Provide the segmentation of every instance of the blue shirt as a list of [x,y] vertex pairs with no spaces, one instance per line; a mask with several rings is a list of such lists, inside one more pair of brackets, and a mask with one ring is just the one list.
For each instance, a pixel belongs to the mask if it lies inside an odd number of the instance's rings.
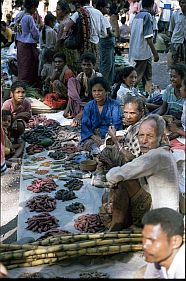
[[87,139],[91,137],[94,133],[95,129],[99,128],[100,132],[100,136],[103,140],[104,139],[108,130],[109,126],[112,125],[114,126],[116,130],[118,130],[122,129],[122,120],[121,109],[120,105],[118,101],[114,100],[109,97],[107,97],[103,106],[103,111],[102,109],[101,115],[98,109],[97,102],[94,100],[88,102],[84,108],[82,116],[81,127],[81,143],[82,143]]
[[[39,41],[39,29],[38,29],[32,16],[32,15],[29,14],[22,11],[16,16],[16,17],[14,21],[16,23],[17,20],[23,15],[23,16],[20,22],[22,30],[22,33],[16,33],[16,40],[17,40],[24,43],[38,43]],[[24,16],[23,14],[24,12]]]

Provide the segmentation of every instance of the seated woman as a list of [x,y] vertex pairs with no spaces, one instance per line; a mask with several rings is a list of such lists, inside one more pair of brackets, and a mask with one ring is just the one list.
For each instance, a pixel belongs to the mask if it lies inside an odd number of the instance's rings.
[[134,67],[130,66],[120,69],[117,75],[117,85],[112,96],[114,98],[119,101],[122,106],[124,104],[124,100],[127,94],[129,94],[133,96],[135,96],[139,95],[138,92],[138,91],[135,87],[135,85],[137,81],[137,73]]
[[106,80],[102,77],[95,77],[90,80],[89,86],[94,100],[89,101],[84,108],[82,115],[81,128],[81,142],[80,142],[85,150],[91,150],[93,144],[100,146],[104,141],[106,135],[108,131],[109,126],[114,126],[116,130],[122,129],[122,122],[121,109],[120,104],[116,101],[107,96],[109,90],[109,86]]
[[182,85],[180,89],[180,94],[183,99],[184,97],[184,100],[182,114],[181,118],[182,128],[175,123],[174,121],[168,124],[168,129],[173,133],[177,133],[179,137],[180,136],[185,137],[186,139],[186,77],[185,77],[182,82]]
[[10,167],[12,162],[15,161],[17,161],[22,155],[24,148],[24,144],[23,140],[21,143],[16,144],[12,144],[10,139],[9,130],[11,130],[11,127],[13,118],[11,112],[6,110],[2,110],[2,126],[4,131],[5,139],[5,155],[6,163],[7,167]]
[[184,99],[181,95],[180,90],[182,82],[186,74],[186,67],[185,65],[180,63],[181,64],[176,64],[171,66],[170,69],[170,78],[171,84],[167,86],[167,87],[162,96],[163,102],[163,103],[160,107],[156,113],[160,115],[171,115],[177,119],[179,120],[181,119],[182,109],[183,107]]
[[15,81],[12,85],[10,89],[10,94],[11,98],[5,101],[2,106],[2,110],[7,110],[11,112],[13,117],[13,120],[11,130],[11,137],[14,138],[14,143],[18,143],[20,141],[19,139],[24,132],[25,130],[26,124],[29,120],[30,119],[32,114],[31,107],[31,103],[25,98],[26,92],[26,84],[22,81]]
[[87,102],[91,100],[91,95],[88,88],[88,81],[94,77],[100,77],[103,75],[100,73],[95,71],[96,58],[94,54],[89,52],[86,52],[81,55],[80,59],[81,69],[82,71],[78,74],[76,78],[73,78],[69,79],[68,84],[68,103],[66,109],[64,113],[64,117],[69,118],[74,118],[72,124],[70,124],[74,127],[75,127],[79,124],[82,116],[82,112],[84,107]]

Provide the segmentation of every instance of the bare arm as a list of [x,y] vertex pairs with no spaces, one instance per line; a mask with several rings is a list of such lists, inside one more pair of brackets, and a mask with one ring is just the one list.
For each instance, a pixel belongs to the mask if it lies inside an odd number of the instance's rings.
[[153,37],[149,38],[146,39],[149,46],[153,54],[154,58],[154,62],[155,62],[159,61],[159,57],[158,53],[155,48],[153,41]]
[[163,115],[164,115],[167,109],[167,103],[163,101],[163,103],[160,107],[158,111],[157,110],[156,114]]

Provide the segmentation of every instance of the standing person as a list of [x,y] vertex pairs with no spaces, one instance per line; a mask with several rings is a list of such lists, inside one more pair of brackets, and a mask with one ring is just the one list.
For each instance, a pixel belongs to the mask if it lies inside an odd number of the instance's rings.
[[57,38],[57,34],[55,30],[53,29],[56,19],[56,18],[53,14],[49,13],[45,16],[44,21],[44,25],[40,33],[39,42],[41,50],[40,49],[39,64],[39,77],[40,75],[43,67],[44,61],[44,54],[46,50],[47,49],[51,49],[53,50],[56,44]]
[[2,48],[3,47],[6,47],[10,46],[13,40],[12,32],[11,28],[9,28],[6,23],[7,22],[1,21],[1,41],[3,44]]
[[119,40],[122,44],[123,43],[129,42],[130,36],[130,29],[128,25],[126,23],[126,16],[122,16],[121,19],[121,23],[122,25],[120,27],[120,36]]
[[172,12],[174,8],[174,5],[172,0],[160,0],[159,6],[160,10],[160,15],[158,25],[159,23],[159,29],[164,31],[165,32],[169,31],[168,30],[171,17]]
[[107,1],[105,0],[98,0],[96,4],[96,8],[101,11],[104,16],[105,25],[105,30],[103,35],[100,35],[99,46],[99,52],[100,56],[99,63],[99,70],[102,74],[105,79],[109,82],[110,86],[112,85],[114,79],[115,71],[115,55],[114,57],[115,51],[115,37],[111,29],[111,25],[108,19],[105,15],[109,14]]
[[[162,207],[168,207],[178,211],[179,209],[179,195],[178,172],[175,160],[169,147],[163,143],[165,139],[165,122],[163,118],[155,113],[144,118],[139,127],[138,139],[140,147],[141,155],[138,157],[120,167],[115,167],[109,170],[109,171],[106,175],[107,181],[115,187],[113,202],[113,215],[112,219],[111,230],[120,230],[124,227],[128,227],[132,224],[140,226],[142,217],[149,208],[155,209]],[[143,204],[146,198],[143,194],[144,188],[146,192],[150,193],[152,200],[151,206],[149,205]],[[133,180],[135,179],[140,179],[140,185],[129,185],[129,180]],[[141,180],[143,177],[148,185],[148,186],[142,185]]]
[[137,82],[140,82],[142,78],[145,80],[145,90],[150,93],[152,86],[152,54],[156,63],[159,59],[159,56],[155,48],[153,41],[153,24],[152,17],[150,13],[152,9],[154,4],[154,0],[142,0],[142,5],[143,9],[136,15],[133,21],[131,29],[130,45],[129,50],[129,60],[132,60],[136,62],[135,68],[137,72],[138,76]]
[[103,35],[105,31],[104,20],[103,14],[97,9],[90,5],[90,1],[86,0],[76,0],[78,1],[74,1],[76,6],[77,10],[70,18],[70,22],[68,23],[64,29],[64,34],[68,34],[67,33],[71,27],[76,24],[77,21],[80,17],[80,19],[83,24],[83,43],[81,49],[79,50],[78,51],[80,55],[85,52],[88,51],[93,53],[96,57],[96,62],[97,68],[99,65],[99,47],[98,49],[99,38],[101,34]]
[[57,2],[56,11],[57,20],[59,24],[57,34],[57,41],[55,47],[55,52],[63,52],[65,55],[69,66],[75,73],[77,70],[77,66],[79,57],[78,54],[77,50],[73,50],[69,49],[64,46],[64,38],[65,40],[64,30],[65,26],[69,23],[70,19],[70,9],[69,5],[66,1],[60,0]]
[[186,0],[181,0],[179,1],[180,9],[175,11],[172,15],[170,22],[169,30],[171,37],[171,50],[172,54],[173,62],[176,63],[182,62],[186,64]]
[[129,25],[131,28],[132,22],[136,14],[140,12],[140,4],[138,0],[129,0],[128,2],[130,3],[129,10]]
[[159,209],[152,210],[146,213],[142,219],[143,228],[142,235],[143,236],[142,240],[145,258],[148,263],[144,275],[144,279],[185,279],[185,245],[183,241],[184,229],[184,223],[183,216],[174,210],[167,208],[157,208]]
[[27,82],[31,86],[40,88],[40,82],[38,76],[39,54],[37,48],[37,44],[39,41],[39,31],[36,25],[32,16],[36,10],[39,4],[39,0],[25,0],[24,5],[25,10],[18,13],[15,19],[15,22],[20,21],[21,32],[16,32],[17,57],[18,71],[18,80],[23,80]]

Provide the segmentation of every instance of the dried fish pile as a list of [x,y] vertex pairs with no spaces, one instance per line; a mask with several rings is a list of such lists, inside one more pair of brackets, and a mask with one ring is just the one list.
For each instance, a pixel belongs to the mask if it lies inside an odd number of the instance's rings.
[[103,230],[104,230],[105,227],[104,226],[99,215],[95,214],[85,214],[87,215],[82,215],[78,217],[78,218],[73,221],[75,222],[74,225],[75,229],[76,229],[82,232],[93,233]]
[[57,129],[54,127],[49,127],[41,125],[39,125],[33,129],[30,130],[25,132],[23,135],[23,139],[30,144],[36,144],[43,140],[45,138],[49,138],[53,139],[54,134]]
[[33,115],[29,120],[28,125],[27,123],[27,127],[31,129],[36,127],[37,126],[42,123],[45,126],[58,126],[61,124],[55,120],[51,119],[47,119],[45,116],[37,115]]
[[62,151],[68,154],[72,154],[78,151],[79,151],[79,149],[75,144],[71,143],[66,143],[68,144],[64,144],[61,148]]
[[35,211],[38,212],[48,212],[53,211],[56,207],[56,202],[55,198],[53,198],[47,195],[38,195],[40,196],[36,196],[27,201],[26,206],[27,207],[29,207],[31,212]]
[[25,222],[29,224],[28,225],[26,228],[28,230],[30,230],[34,232],[39,232],[39,233],[48,231],[49,230],[53,228],[55,228],[59,226],[58,222],[60,221],[54,217],[56,216],[51,216],[48,212],[44,212],[36,216],[34,216],[30,218]]
[[26,146],[26,151],[28,155],[33,155],[33,154],[42,152],[44,150],[43,146],[42,146],[35,144],[30,144],[27,148]]
[[53,152],[49,152],[48,156],[56,160],[63,159],[66,157],[65,153],[61,151],[57,151]]
[[74,192],[72,191],[70,191],[63,189],[59,190],[55,193],[55,198],[59,200],[65,201],[72,200],[76,198],[77,198]]
[[27,189],[36,193],[43,192],[52,192],[50,191],[56,190],[57,186],[58,186],[53,179],[47,178],[43,178],[45,179],[39,179],[32,181],[32,184],[27,187]]
[[83,185],[83,181],[78,179],[72,179],[68,181],[63,185],[66,187],[70,190],[79,190]]
[[78,213],[82,213],[85,209],[85,207],[82,203],[76,202],[74,203],[73,203],[65,207],[66,211],[72,212],[76,214]]
[[50,150],[57,150],[61,149],[62,145],[62,143],[63,143],[67,141],[72,141],[72,140],[76,142],[79,142],[80,137],[78,136],[80,136],[79,132],[77,133],[78,132],[68,131],[63,128],[65,127],[61,127],[54,135],[54,143],[50,146]]

